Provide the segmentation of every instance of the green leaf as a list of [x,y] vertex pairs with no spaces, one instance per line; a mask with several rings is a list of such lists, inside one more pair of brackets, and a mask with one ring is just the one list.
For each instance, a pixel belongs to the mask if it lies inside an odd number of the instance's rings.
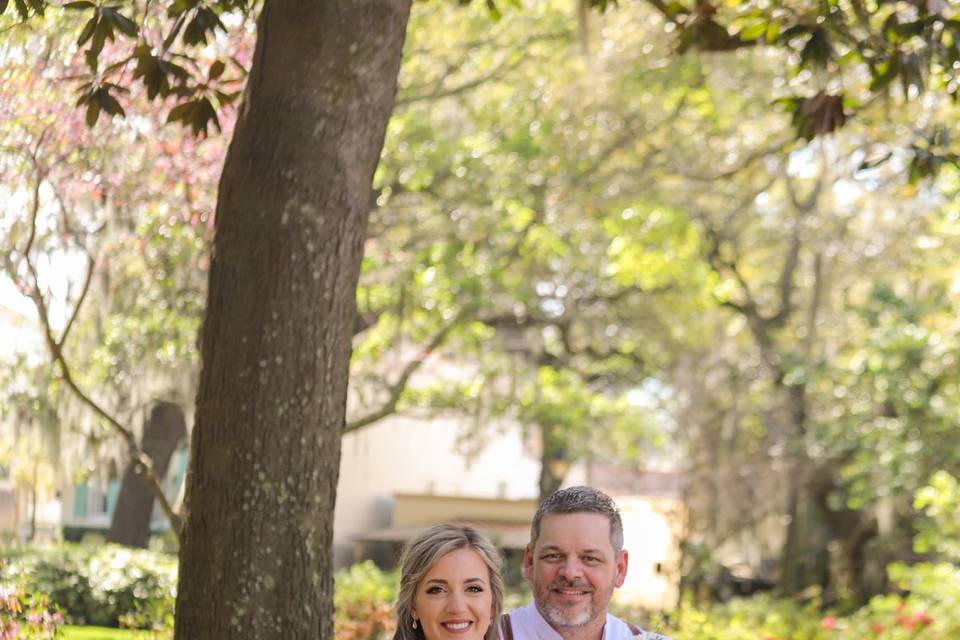
[[18,12],[22,20],[26,20],[29,16],[29,10],[24,0],[15,0],[15,5]]
[[775,22],[770,22],[768,25],[764,38],[765,37],[766,42],[771,43],[776,42],[780,34],[780,24]]
[[810,26],[800,24],[790,27],[778,35],[780,43],[787,43],[797,37],[811,33],[812,30]]
[[904,92],[904,96],[909,96],[909,87],[915,87],[919,93],[923,93],[925,84],[923,62],[919,55],[912,53],[902,55],[900,63],[900,73]]
[[889,59],[875,65],[871,68],[872,78],[870,88],[871,92],[878,92],[887,87],[900,72],[900,55],[898,51]]
[[188,45],[196,45],[201,43],[206,44],[206,33],[208,29],[206,23],[205,14],[198,11],[186,26],[183,32],[183,42]]
[[203,97],[200,101],[198,120],[200,120],[199,127],[195,125],[194,130],[194,135],[198,135],[201,128],[204,136],[208,136],[208,126],[211,121],[218,132],[222,131],[216,111],[209,99]]
[[80,106],[89,102],[92,98],[92,83],[87,83],[81,87],[79,97],[76,103],[76,107],[80,107]]
[[226,93],[218,90],[215,93],[221,105],[226,105],[230,104],[235,101],[240,94],[239,92]]
[[68,4],[63,5],[65,9],[95,9],[96,5],[88,0],[77,0],[77,1],[66,3]]
[[800,62],[801,66],[812,65],[821,68],[825,68],[833,57],[833,49],[825,29],[817,27],[812,32],[810,37],[800,53]]
[[92,128],[96,123],[99,117],[100,111],[100,105],[98,101],[90,99],[87,103],[87,109],[85,118],[87,126]]
[[752,41],[767,33],[769,23],[764,18],[744,28],[738,34],[741,40],[746,41]]
[[92,36],[97,26],[98,19],[98,15],[95,15],[89,19],[82,29],[77,41],[77,46],[82,47]]
[[139,33],[139,27],[134,21],[118,12],[114,12],[112,18],[113,23],[122,33],[134,39]]
[[170,32],[163,41],[163,48],[164,50],[168,49],[176,38],[184,24],[186,17],[186,13],[180,13],[177,17],[172,27]]
[[6,9],[8,5],[8,0],[0,0],[0,15],[2,15]]
[[186,124],[191,118],[192,111],[195,109],[195,102],[189,101],[178,105],[171,109],[165,122],[170,123],[178,121],[182,121]]
[[101,88],[96,93],[96,99],[99,104],[101,109],[111,115],[116,116],[116,115],[125,116],[125,112],[117,100],[110,94],[106,88]]
[[219,60],[217,60],[211,64],[208,73],[208,78],[211,80],[215,80],[220,77],[223,73],[225,69],[225,63]]
[[99,63],[98,53],[92,50],[93,49],[89,49],[85,52],[84,56],[88,66],[93,72],[97,71]]
[[185,81],[190,77],[190,73],[183,67],[172,62],[163,60],[158,60],[158,64],[165,74],[171,75],[181,82]]

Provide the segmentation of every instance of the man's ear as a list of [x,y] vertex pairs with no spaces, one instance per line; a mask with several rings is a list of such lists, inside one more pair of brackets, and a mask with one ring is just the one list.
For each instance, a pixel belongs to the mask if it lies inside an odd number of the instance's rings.
[[523,570],[524,578],[528,581],[532,579],[533,561],[533,551],[530,545],[527,544],[524,551]]
[[628,554],[626,550],[622,550],[617,554],[616,565],[617,571],[615,583],[615,587],[620,587],[624,583],[627,572],[628,560]]

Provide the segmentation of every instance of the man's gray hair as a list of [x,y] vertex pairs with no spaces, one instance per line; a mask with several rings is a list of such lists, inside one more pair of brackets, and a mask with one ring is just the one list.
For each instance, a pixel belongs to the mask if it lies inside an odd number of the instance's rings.
[[608,517],[610,529],[610,540],[614,551],[618,552],[622,550],[624,541],[622,520],[618,508],[612,499],[606,494],[594,488],[583,486],[576,486],[556,491],[542,502],[539,506],[532,522],[530,544],[531,549],[535,548],[540,532],[542,517],[551,514],[594,513]]

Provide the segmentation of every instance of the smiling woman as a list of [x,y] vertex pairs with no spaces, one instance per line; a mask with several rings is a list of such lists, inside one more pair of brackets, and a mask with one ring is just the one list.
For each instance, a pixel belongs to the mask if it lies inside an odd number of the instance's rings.
[[398,622],[394,640],[499,640],[498,626],[490,621],[498,620],[502,609],[503,591],[499,554],[489,541],[473,527],[439,523],[431,527],[407,544],[401,562],[400,589],[396,607]]

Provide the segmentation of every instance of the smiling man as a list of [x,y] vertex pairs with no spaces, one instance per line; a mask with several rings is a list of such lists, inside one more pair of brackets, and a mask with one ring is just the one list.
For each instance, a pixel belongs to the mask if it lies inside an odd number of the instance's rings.
[[531,528],[531,539],[525,550],[523,574],[532,587],[534,602],[525,608],[515,609],[502,617],[502,635],[505,640],[618,640],[637,637],[649,640],[668,640],[662,636],[642,630],[606,612],[614,590],[623,584],[628,566],[628,553],[623,548],[623,529],[619,511],[611,498],[598,490],[581,486],[560,490],[548,497],[537,510]]

